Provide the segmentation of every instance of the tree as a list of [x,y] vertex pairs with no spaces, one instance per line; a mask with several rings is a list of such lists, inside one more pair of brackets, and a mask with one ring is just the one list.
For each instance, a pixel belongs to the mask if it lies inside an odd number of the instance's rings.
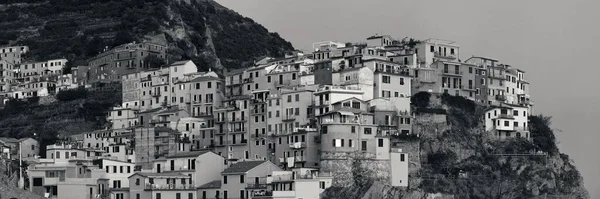
[[419,92],[411,97],[411,104],[419,108],[425,108],[429,106],[431,94],[427,92]]
[[166,63],[164,60],[153,54],[150,54],[144,58],[144,63],[146,68],[159,68],[167,64]]

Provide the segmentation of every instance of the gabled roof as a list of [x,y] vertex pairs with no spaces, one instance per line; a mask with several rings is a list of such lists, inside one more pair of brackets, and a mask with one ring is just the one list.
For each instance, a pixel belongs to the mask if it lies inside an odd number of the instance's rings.
[[206,189],[221,188],[221,182],[220,180],[216,180],[205,184],[198,187],[198,189]]
[[176,154],[169,156],[164,157],[166,158],[175,158],[192,157],[197,157],[206,153],[207,153],[211,152],[208,150],[204,150],[202,151],[196,151],[184,152],[176,153]]
[[182,61],[178,61],[171,64],[170,66],[176,66],[183,65],[189,62],[191,62],[191,60],[184,60]]
[[356,97],[352,97],[342,100],[339,101],[332,104],[332,105],[339,104],[343,102],[345,102],[349,100],[353,100],[363,102],[367,102],[363,100]]
[[246,172],[268,161],[243,161],[234,164],[229,167],[222,172],[223,174],[230,173],[241,173]]
[[0,141],[4,142],[5,143],[15,143],[19,142],[17,139],[13,138],[4,137],[0,137]]
[[212,76],[201,76],[196,78],[192,80],[190,81],[192,82],[208,81],[211,80],[220,80],[222,79]]

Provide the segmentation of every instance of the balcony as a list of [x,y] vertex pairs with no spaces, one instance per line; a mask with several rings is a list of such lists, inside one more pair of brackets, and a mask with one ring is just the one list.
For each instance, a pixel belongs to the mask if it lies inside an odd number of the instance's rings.
[[284,122],[288,122],[295,121],[296,119],[296,115],[286,115],[282,116],[282,121]]
[[304,127],[296,127],[295,129],[294,127],[292,133],[296,133],[311,132],[317,132],[317,129],[316,128]]
[[233,129],[229,129],[229,132],[232,134],[238,134],[247,132],[246,129],[247,128],[237,128]]
[[165,119],[151,119],[150,122],[152,124],[160,124],[169,123],[171,122]]
[[410,73],[408,68],[396,69],[385,69],[380,67],[375,69],[375,73],[382,73],[386,74],[401,75],[408,76]]
[[451,72],[448,70],[443,70],[443,75],[454,76],[461,76],[463,75],[463,71],[455,71]]
[[294,142],[296,143],[291,143],[290,142],[289,147],[293,149],[297,149],[306,148],[306,143],[304,142]]
[[[306,162],[306,157],[304,156],[296,156],[295,158],[295,162]],[[299,178],[301,177],[299,176],[298,176]]]
[[285,80],[283,81],[276,81],[275,84],[276,87],[289,86],[291,85],[291,80]]
[[450,60],[456,59],[456,54],[449,53],[445,54],[447,53],[443,53],[436,51],[434,53],[434,57],[448,59],[452,59]]
[[258,182],[254,177],[247,177],[246,180],[247,184],[246,185],[246,189],[266,189],[267,187],[267,179],[266,177],[262,177],[258,178]]
[[253,78],[245,78],[244,80],[243,78],[243,83],[253,83],[253,81],[254,83]]
[[243,140],[233,142],[235,141],[232,140],[228,141],[230,146],[246,145],[248,140],[247,139],[243,139]]
[[501,101],[505,101],[506,100],[506,96],[504,95],[496,95],[495,98],[496,100]]
[[505,114],[501,114],[497,117],[503,119],[514,119],[514,116],[513,115]]
[[152,92],[151,95],[153,97],[160,97],[161,96],[161,92]]
[[237,117],[235,118],[228,118],[227,121],[230,122],[244,122],[246,121],[245,117]]
[[192,184],[165,184],[161,185],[155,184],[146,184],[145,186],[145,190],[195,190],[195,186]]
[[321,124],[358,124],[358,122],[350,119],[342,120],[337,120],[329,118],[325,118],[321,120]]

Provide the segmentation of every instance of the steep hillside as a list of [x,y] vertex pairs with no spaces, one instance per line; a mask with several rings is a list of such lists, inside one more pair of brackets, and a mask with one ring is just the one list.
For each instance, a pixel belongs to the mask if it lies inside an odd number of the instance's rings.
[[249,18],[244,17],[210,0],[15,0],[0,1],[0,45],[27,45],[31,47],[30,59],[39,60],[64,57],[73,61],[74,65],[82,64],[84,60],[97,54],[105,48],[133,41],[149,40],[169,43],[169,60],[192,59],[202,68],[213,67],[239,68],[251,64],[254,59],[263,56],[282,56],[286,51],[293,50],[292,45],[283,39],[276,33],[272,33]]
[[56,140],[59,136],[91,131],[104,128],[109,125],[106,120],[106,116],[111,107],[121,104],[121,91],[119,86],[114,87],[106,87],[88,91],[84,90],[78,90],[66,92],[62,92],[57,95],[58,100],[52,97],[35,98],[25,101],[12,100],[8,102],[5,109],[0,110],[0,137],[13,137],[17,138],[26,137],[33,137],[39,140],[44,151],[47,144],[54,144]]
[[[547,116],[530,116],[531,140],[519,139],[501,140],[493,139],[482,130],[483,107],[461,97],[444,96],[431,97],[426,94],[419,94],[414,97],[413,104],[418,106],[417,117],[414,124],[415,133],[420,133],[420,137],[406,136],[392,138],[397,145],[409,153],[410,168],[409,170],[409,188],[397,188],[389,186],[389,182],[372,176],[385,175],[390,171],[369,169],[371,166],[353,167],[354,182],[328,189],[324,194],[325,198],[399,199],[420,198],[485,198],[508,199],[533,198],[590,198],[583,185],[582,177],[566,154],[560,153],[556,145],[556,141]],[[361,175],[361,173],[372,173],[369,175]]]

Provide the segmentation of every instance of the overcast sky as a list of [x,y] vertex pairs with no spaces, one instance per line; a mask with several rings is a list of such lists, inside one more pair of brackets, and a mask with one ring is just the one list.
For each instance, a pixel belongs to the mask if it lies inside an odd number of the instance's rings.
[[532,97],[535,102],[535,112],[553,116],[553,127],[561,130],[557,134],[561,151],[574,159],[577,167],[584,177],[586,186],[592,198],[600,198],[600,159],[596,153],[600,151],[600,135],[596,130],[600,112],[598,85],[600,81],[597,76],[600,72],[596,59],[600,55],[598,35],[600,36],[599,26],[600,14],[597,10],[600,6],[600,0],[512,0],[492,1],[470,0],[434,1],[366,0],[215,0],[223,5],[253,19],[273,32],[277,32],[299,49],[308,51],[315,41],[333,40],[338,41],[361,41],[374,33],[389,34],[396,38],[411,37],[419,39],[436,38],[456,41],[461,47],[461,60],[465,60],[472,55],[489,56],[526,71],[526,77],[531,83]]

